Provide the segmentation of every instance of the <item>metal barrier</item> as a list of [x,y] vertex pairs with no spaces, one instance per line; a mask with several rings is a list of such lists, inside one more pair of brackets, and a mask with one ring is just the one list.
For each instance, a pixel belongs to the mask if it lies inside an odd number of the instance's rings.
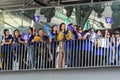
[[23,44],[21,43],[15,43],[14,45],[10,45],[6,44],[2,46],[1,47],[1,54],[0,58],[1,70],[12,70],[31,69],[39,69],[58,68],[65,68],[84,67],[96,67],[103,66],[101,67],[112,66],[116,66],[120,65],[120,38],[96,38],[98,39],[93,39],[77,40],[73,40],[58,42],[56,41],[51,43],[47,42],[39,42]]

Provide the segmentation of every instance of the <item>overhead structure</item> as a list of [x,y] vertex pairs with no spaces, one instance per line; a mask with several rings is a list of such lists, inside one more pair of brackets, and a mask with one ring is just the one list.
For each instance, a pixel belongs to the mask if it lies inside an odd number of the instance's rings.
[[74,4],[87,3],[96,2],[109,1],[113,1],[111,0],[0,0],[0,9],[3,10],[19,9],[24,8],[34,8],[44,6],[54,6],[57,5],[55,6],[60,5],[65,5]]

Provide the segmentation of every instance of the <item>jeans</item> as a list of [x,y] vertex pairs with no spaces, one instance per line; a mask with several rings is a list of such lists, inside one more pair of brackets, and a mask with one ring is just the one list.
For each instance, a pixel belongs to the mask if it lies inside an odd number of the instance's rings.
[[34,49],[33,45],[27,45],[27,58],[29,69],[33,69],[35,65],[34,64]]
[[74,58],[73,54],[74,52],[73,51],[75,50],[73,50],[75,46],[75,44],[74,46],[72,41],[67,41],[64,43],[65,45],[64,44],[65,48],[65,65],[67,65],[67,67],[72,67],[73,62],[74,63],[72,59],[73,58],[74,60],[73,56]]

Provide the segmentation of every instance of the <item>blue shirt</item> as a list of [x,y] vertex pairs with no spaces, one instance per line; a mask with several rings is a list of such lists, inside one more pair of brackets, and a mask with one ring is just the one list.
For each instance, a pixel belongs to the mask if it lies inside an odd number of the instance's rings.
[[[83,40],[78,40],[79,36],[78,34],[75,34],[75,39],[77,39],[75,42],[76,50],[82,50],[82,46]],[[86,33],[84,33],[79,34],[81,35],[82,38],[85,34]]]
[[52,38],[52,42],[56,40],[57,33],[52,33],[51,31]]
[[5,42],[6,42],[11,39],[12,39],[12,35],[10,35],[6,38],[3,37],[5,36],[2,36],[2,40],[5,39]]
[[57,33],[52,33],[51,31],[52,38],[51,47],[52,51],[54,48],[55,50],[57,46],[57,42],[56,39]]
[[[75,39],[78,39],[79,37],[79,35],[77,34],[75,34]],[[85,34],[86,33],[81,33],[82,38]]]
[[[12,35],[10,35],[6,38],[5,39],[3,35],[2,37],[2,41],[4,38],[5,42],[7,42],[11,39],[13,39]],[[7,45],[7,44],[6,43],[6,45]]]
[[[83,40],[76,41],[76,46],[78,50],[87,51],[93,51],[93,45],[92,41],[88,38],[87,38]],[[83,37],[86,33],[85,34],[84,32],[80,34],[81,37]],[[75,36],[77,40],[79,36],[79,35],[77,34]]]
[[15,51],[17,49],[15,48],[20,49],[17,47],[21,47],[22,49],[23,45],[22,43],[19,43],[18,39],[20,38],[20,41],[26,41],[20,37],[18,38],[15,38],[14,36],[13,41],[15,44],[14,43],[13,47]]
[[34,38],[34,35],[32,34],[28,34],[29,40],[28,38],[28,43],[31,43]]
[[[1,48],[3,53],[5,53],[5,51],[11,50],[10,47],[11,49],[11,45],[9,44],[4,44]],[[3,35],[2,37],[2,41],[4,38],[5,42],[7,42],[11,39],[13,39],[12,36],[13,35],[10,35],[6,38],[5,39]]]

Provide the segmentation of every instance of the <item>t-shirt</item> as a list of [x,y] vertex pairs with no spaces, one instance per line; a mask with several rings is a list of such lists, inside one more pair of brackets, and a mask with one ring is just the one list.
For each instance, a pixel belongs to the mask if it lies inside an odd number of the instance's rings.
[[13,35],[10,35],[6,38],[5,39],[3,35],[2,37],[2,41],[4,38],[5,42],[7,42],[11,39],[13,39],[12,36]]
[[51,31],[52,38],[52,42],[56,40],[57,33],[52,33]]
[[28,33],[28,38],[29,36],[28,43],[31,43],[34,38],[34,35]]
[[18,43],[19,42],[18,39],[20,39],[20,41],[26,41],[20,37],[22,36],[20,34],[19,38],[17,38],[13,37],[13,41],[14,43]]
[[[45,46],[45,43],[44,42],[40,42],[38,43],[39,47],[41,47]],[[45,41],[49,40],[47,36],[43,36],[42,39],[44,41]]]
[[[14,36],[13,41],[15,44],[13,46],[14,50],[24,47],[23,46],[23,44],[21,43],[19,43],[18,39],[20,38],[20,41],[26,41],[21,38],[22,37],[17,38],[16,39]],[[19,44],[17,44],[18,42]],[[19,47],[20,48],[18,48],[18,47]]]
[[47,41],[48,39],[48,37],[47,36],[43,36],[42,39],[43,41]]
[[6,39],[3,35],[2,37],[2,41],[4,38],[5,42],[6,42],[11,39],[12,39],[12,35],[9,35]]
[[[91,40],[87,37],[86,39],[82,40],[81,39],[81,44],[79,44],[81,48],[79,48],[83,50],[81,51],[92,51],[93,49],[93,44]],[[83,37],[86,33],[83,32],[81,35]]]
[[51,47],[52,51],[54,49],[56,49],[57,43],[56,39],[57,33],[52,33],[51,31],[52,38]]
[[[11,49],[11,45],[9,44],[5,44],[1,47],[3,54],[5,50],[6,51],[11,50],[10,47]],[[4,38],[5,42],[7,42],[11,39],[13,39],[12,36],[13,35],[9,35],[6,39],[3,35],[2,37],[2,41]]]
[[82,34],[78,33],[78,35],[76,32],[75,37],[75,39],[79,39],[77,38],[82,37],[86,34],[84,33],[80,33]]

